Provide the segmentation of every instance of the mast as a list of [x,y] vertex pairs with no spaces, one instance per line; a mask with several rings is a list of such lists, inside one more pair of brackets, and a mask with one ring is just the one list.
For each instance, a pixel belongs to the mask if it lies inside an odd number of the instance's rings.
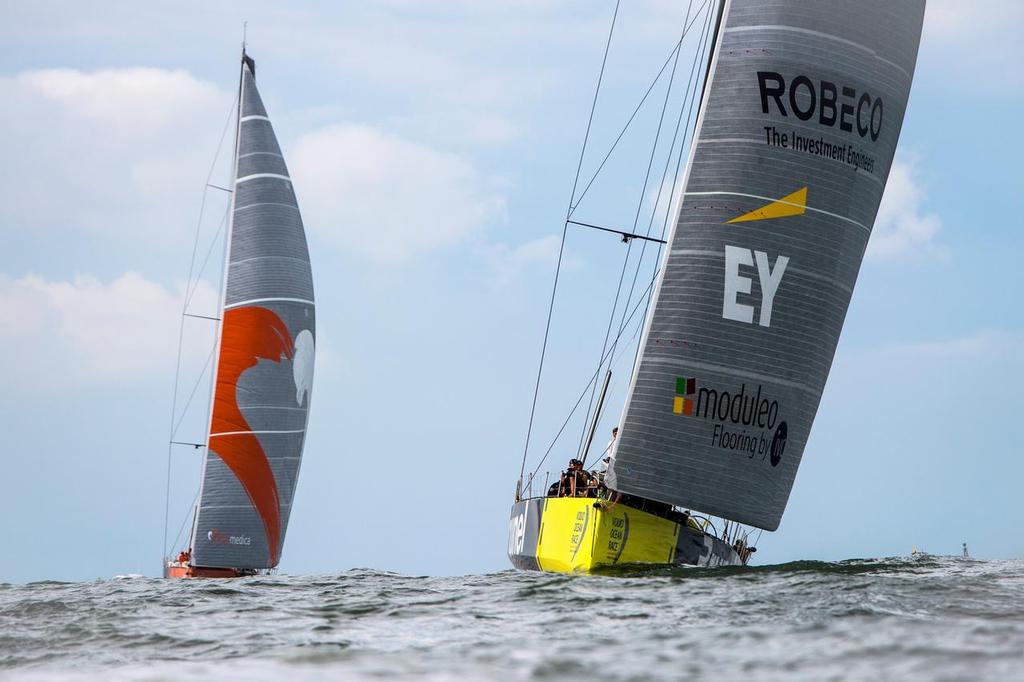
[[604,380],[597,404],[585,443],[580,453],[579,458],[583,461],[585,465],[589,455],[589,451],[592,444],[601,415],[612,375],[610,367],[606,372]]

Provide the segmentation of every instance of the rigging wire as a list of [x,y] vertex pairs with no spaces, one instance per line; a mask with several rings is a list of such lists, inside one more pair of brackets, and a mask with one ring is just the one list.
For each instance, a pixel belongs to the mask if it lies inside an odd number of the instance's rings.
[[[174,539],[171,544],[172,547],[177,546],[180,539],[190,517],[186,514],[183,519],[178,531]],[[199,496],[199,491],[197,491],[189,507],[189,508],[193,508],[197,501]]]
[[198,379],[195,383],[181,412],[180,417],[176,424],[171,438],[176,438],[179,430],[187,414],[192,401],[194,398],[198,389],[211,366],[215,351],[215,347],[212,347]]
[[192,283],[202,224],[210,183],[228,130],[238,104],[237,96],[232,102],[227,119],[224,126],[204,185],[196,227],[183,307],[179,327],[179,335],[169,428],[167,455],[165,494],[165,514],[161,563],[166,558],[168,548],[167,544],[171,482],[172,448],[176,430],[178,392],[180,379],[185,317],[191,298],[189,291]]
[[[657,84],[668,65],[674,59],[678,61],[677,55],[686,36],[697,20],[701,12],[708,6],[709,0],[703,0],[689,23],[684,20],[684,28],[680,39],[669,54],[637,106],[632,113],[609,150],[605,155],[594,174],[588,182],[582,193],[576,198],[576,190],[582,165],[582,161],[586,151],[586,140],[588,140],[597,100],[597,92],[592,106],[591,115],[586,134],[584,147],[581,151],[581,157],[577,171],[577,177],[574,181],[573,190],[573,197],[570,201],[570,205],[566,225],[563,229],[562,239],[551,300],[549,304],[548,317],[542,349],[541,358],[530,415],[530,419],[519,478],[519,487],[522,485],[529,445],[538,397],[540,380],[549,333],[555,295],[564,248],[567,227],[569,219],[578,207],[598,176],[652,91]],[[600,371],[600,366],[595,374],[588,383],[580,397],[567,418],[563,423],[548,449],[535,470],[533,476],[537,473],[566,427],[567,423],[575,412],[586,393],[597,379]],[[607,58],[608,48],[606,44],[606,50],[598,83],[599,91]],[[623,327],[616,336],[616,343],[635,312],[635,308]],[[658,271],[656,270],[649,285],[648,290],[656,282]],[[609,45],[611,38],[611,34],[614,29],[614,23],[618,10],[617,3],[612,29],[609,34]],[[619,291],[621,291],[621,283],[625,272],[620,278]],[[644,300],[646,294],[641,294],[640,301]],[[688,9],[688,15],[692,8],[692,0]],[[647,310],[645,309],[643,319],[646,320]],[[624,315],[628,307],[628,302],[623,311]],[[614,312],[618,307],[613,308],[612,320],[614,317]],[[700,54],[703,50],[699,49],[696,54]],[[681,160],[682,147],[679,154]],[[674,190],[676,177],[673,183]],[[677,164],[677,176],[678,174],[678,162]],[[666,212],[666,222],[668,217]],[[663,226],[663,236],[665,230]],[[659,246],[659,255],[661,250]]]
[[[636,229],[645,201],[645,196],[650,178],[650,173],[655,157],[666,112],[671,95],[681,49],[676,48],[671,72],[669,76],[662,108],[643,184],[640,193],[631,232],[636,233]],[[615,317],[624,279],[628,266],[633,241],[629,241],[627,246],[612,308],[608,321],[601,352],[599,357],[603,358]],[[585,462],[589,454],[583,450],[588,447],[585,442],[587,430],[597,386],[595,382],[586,412],[579,447],[579,458]],[[683,32],[678,43],[681,47],[692,6],[692,0],[690,0],[683,23]],[[635,274],[622,314],[624,319],[635,286],[636,278]],[[647,249],[645,240],[637,266],[637,274],[643,262],[643,254]],[[598,367],[598,374],[603,364],[603,360]]]
[[[615,350],[613,348],[609,364],[609,370],[621,364],[625,355],[624,351],[631,346],[634,340],[636,340],[643,327],[643,315],[640,321],[634,328],[633,333],[628,341],[622,346],[623,352],[620,352],[617,357],[614,354]],[[645,295],[642,294],[640,299],[634,309],[636,309],[643,305],[648,305],[644,301]],[[614,378],[609,387],[609,393],[612,393],[612,387],[616,385]],[[583,468],[585,469],[587,465],[587,459],[583,459]],[[600,426],[601,421],[599,417],[597,426]],[[651,286],[655,282],[652,277]],[[607,452],[607,447],[602,453]],[[597,431],[597,427],[595,427],[595,432]]]
[[563,257],[566,237],[576,191],[599,95],[621,0],[617,0],[607,40],[584,139],[567,211],[566,219],[563,228],[559,253],[549,306],[531,409],[517,489],[521,487],[528,451],[543,368],[561,265]]
[[[597,380],[599,369],[591,376],[590,380],[583,389],[574,406],[566,418],[543,456],[537,465],[531,476],[536,476],[540,468],[553,449],[572,417],[575,413],[592,384]],[[633,311],[630,316],[630,320],[644,302],[644,294],[634,307]],[[654,278],[648,286],[647,294],[653,286]]]
[[[190,392],[189,397],[181,411],[179,418],[171,433],[171,439],[175,438],[187,414],[192,401],[198,389],[205,379],[206,373],[210,368],[216,346],[211,347],[210,353],[202,370]],[[192,289],[191,294],[187,294],[185,308],[188,308],[198,288],[198,283],[205,269],[214,248],[217,244],[220,235],[226,224],[230,210],[229,205],[212,240],[203,263],[196,275],[196,287]],[[220,320],[217,318],[191,315],[184,311],[183,316],[198,317],[213,320]]]
[[214,250],[218,243],[223,247],[223,242],[220,237],[222,232],[228,223],[231,209],[231,204],[229,203],[225,210],[224,214],[206,252],[203,262],[196,274],[191,291],[187,294],[186,307],[190,306],[193,299],[198,290],[202,275],[205,271]]
[[[681,48],[682,43],[681,39],[669,53],[657,74],[645,93],[625,124],[591,178],[570,211],[570,218],[576,210],[591,187],[633,121],[635,117],[656,85],[664,71],[672,60],[677,50]],[[683,30],[683,39],[686,36],[696,19],[696,17]],[[706,5],[709,0],[704,0],[698,12]]]
[[[669,197],[675,196],[675,189],[680,179],[679,172],[681,166],[683,154],[686,148],[687,135],[691,135],[690,122],[693,117],[694,110],[697,100],[697,89],[690,86],[697,83],[693,80],[696,74],[696,65],[700,62],[700,58],[706,48],[711,26],[711,14],[709,11],[705,17],[705,22],[691,68],[687,90],[684,95],[672,143],[669,147],[669,153],[666,159],[666,166],[663,172],[662,183],[663,188],[674,149],[683,113],[688,113],[686,123],[683,128],[684,135],[678,151],[672,186]],[[640,301],[646,298],[657,279],[658,273],[657,265],[660,261],[661,252],[663,244],[659,244],[655,264],[656,269],[650,281],[644,291],[640,295]],[[646,319],[650,311],[648,305],[644,311],[643,319],[636,327],[633,334],[627,343],[626,348],[631,345],[645,325]],[[670,201],[665,208],[665,216],[662,227],[661,236],[663,243],[671,216],[672,202]],[[620,330],[613,345],[617,345],[622,332],[632,319],[632,312],[627,320],[624,313],[628,308],[628,301],[632,299],[630,294],[623,312],[623,320],[620,326]],[[648,227],[647,233],[649,236],[659,201],[656,199]],[[640,349],[639,343],[636,347],[633,364],[635,369],[636,360]],[[600,373],[600,365],[595,373],[592,383]],[[640,260],[635,278],[638,274],[643,255]],[[615,350],[614,346],[610,355],[614,356]],[[586,461],[584,461],[584,469],[586,466]],[[590,384],[586,387],[590,389]]]
[[[706,47],[711,24],[711,13],[708,12],[702,32],[702,36],[695,54],[689,78],[687,91],[684,97],[672,143],[669,148],[669,153],[666,159],[666,167],[663,173],[662,182],[663,187],[669,164],[670,164],[681,119],[684,112],[688,112],[686,124],[684,128],[684,136],[678,151],[674,177],[670,197],[675,196],[675,190],[678,182],[683,153],[686,148],[687,135],[691,133],[690,124],[696,99],[696,89],[692,90],[693,98],[690,97],[691,90],[690,85],[695,74],[695,67]],[[647,286],[640,296],[641,302],[649,296],[652,288],[657,280],[660,270],[657,266],[660,261],[661,254],[664,244],[659,243],[655,261],[656,270]],[[612,348],[611,354],[614,355],[615,348],[622,333],[632,319],[632,312],[629,319],[624,318],[632,292],[623,311],[623,320],[620,325],[620,329]],[[644,313],[640,322],[635,329],[632,337],[626,345],[628,347],[644,327],[650,310],[649,305],[644,308]],[[661,239],[663,243],[671,216],[672,205],[670,201],[667,206],[661,232]],[[649,236],[659,201],[656,199],[648,227],[647,234]],[[643,252],[642,252],[637,266],[637,270],[634,276],[634,284],[643,260]],[[639,342],[635,350],[633,366],[635,367],[640,349]],[[595,379],[600,371],[600,365],[595,373]],[[584,460],[584,468],[586,468],[586,460]],[[685,103],[689,100],[689,106]],[[643,247],[646,247],[646,240]]]
[[[699,110],[699,99],[695,87],[691,94],[683,138],[678,151],[673,176],[673,181],[669,197],[675,197],[677,184],[681,181],[680,172],[684,150],[693,145],[696,121],[692,129],[690,123],[693,117],[695,107]],[[695,56],[695,65],[700,56],[708,47],[712,24],[710,11],[707,14],[702,40]],[[675,217],[672,211],[672,204],[671,199],[665,209],[665,215],[660,236],[664,243],[670,222]],[[655,262],[660,264],[664,244],[660,242],[656,255]],[[639,358],[640,344],[638,343],[635,352],[633,366],[634,372]],[[642,325],[646,325],[646,320],[650,312],[649,308],[644,311]],[[691,66],[691,79],[694,75],[694,68]],[[681,208],[682,199],[681,195],[678,199]],[[709,52],[708,61],[713,56]],[[667,161],[671,158],[671,153]]]
[[[664,241],[671,214],[672,202],[678,180],[678,174],[683,151],[686,147],[689,124],[692,117],[696,91],[694,78],[704,49],[707,32],[711,22],[711,14],[709,10],[706,14],[704,27],[692,61],[686,89],[665,163],[658,192],[654,202],[646,233],[649,237],[658,210],[665,185],[679,132],[682,127],[683,114],[688,112],[687,123],[679,149],[677,163],[660,238]],[[631,300],[643,261],[648,242],[644,241],[627,300]],[[654,261],[659,262],[663,246],[660,243]]]
[[[629,260],[632,244],[631,240],[627,246],[612,308],[602,346],[599,365],[595,371],[595,375],[599,375],[603,365],[609,337],[617,308]],[[593,387],[583,423],[583,430],[578,448],[578,453],[577,457],[585,461],[587,455],[583,451],[590,414],[597,388],[596,381]],[[628,308],[628,303],[624,310]],[[614,344],[612,350],[614,353]]]
[[[653,290],[659,272],[656,268],[647,286],[640,296],[629,317],[619,331],[616,342],[610,352],[611,358],[609,362],[609,369],[613,364],[620,365],[625,349],[629,348],[638,337],[644,328],[644,323],[646,319],[647,308],[649,301],[645,302],[648,298]],[[643,305],[645,312],[638,324],[634,328],[633,333],[628,341],[622,347],[623,351],[616,360],[614,354],[616,350],[618,338],[629,324],[632,319],[633,315]],[[586,459],[584,459],[584,470],[586,467]],[[594,374],[596,379],[597,373]]]

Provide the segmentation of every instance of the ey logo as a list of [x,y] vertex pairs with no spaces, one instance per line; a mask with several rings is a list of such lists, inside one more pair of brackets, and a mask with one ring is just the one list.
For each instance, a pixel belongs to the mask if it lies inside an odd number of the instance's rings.
[[696,380],[692,378],[677,377],[676,382],[676,396],[674,397],[673,408],[674,413],[688,416],[692,416],[694,404],[693,399],[685,396],[692,396],[696,390]]
[[[725,277],[722,318],[752,324],[754,320],[754,306],[738,300],[740,294],[751,295],[753,279],[740,273],[740,266],[756,267],[761,291],[761,303],[758,318],[758,325],[770,328],[774,299],[789,262],[789,258],[779,254],[773,267],[769,262],[767,253],[731,245],[725,245]],[[806,210],[808,188],[804,187],[783,198],[727,221],[726,225],[803,215]]]
[[725,279],[722,318],[752,324],[754,320],[754,305],[739,302],[739,294],[751,295],[753,279],[740,273],[740,266],[752,267],[756,264],[761,290],[761,301],[758,324],[764,327],[770,327],[775,295],[789,262],[789,257],[782,255],[777,256],[774,268],[769,262],[767,253],[726,244],[725,249]]

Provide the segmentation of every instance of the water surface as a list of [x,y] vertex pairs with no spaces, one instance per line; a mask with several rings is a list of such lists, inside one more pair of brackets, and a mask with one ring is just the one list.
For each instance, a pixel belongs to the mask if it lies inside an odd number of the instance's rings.
[[509,571],[459,577],[412,577],[364,569],[325,576],[171,581],[132,577],[83,583],[42,582],[25,585],[0,585],[0,678],[20,680],[133,680],[238,679],[295,682],[320,679],[477,680],[650,680],[654,679],[765,680],[1024,680],[1024,561],[985,562],[948,558],[795,562],[776,566],[706,570],[678,569],[609,576],[567,576]]

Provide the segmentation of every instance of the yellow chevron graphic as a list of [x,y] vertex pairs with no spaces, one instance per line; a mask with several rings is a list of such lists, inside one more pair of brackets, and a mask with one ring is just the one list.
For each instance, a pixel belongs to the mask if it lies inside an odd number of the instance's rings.
[[793,193],[759,208],[727,221],[728,224],[776,218],[800,215],[805,213],[808,187],[805,186]]

